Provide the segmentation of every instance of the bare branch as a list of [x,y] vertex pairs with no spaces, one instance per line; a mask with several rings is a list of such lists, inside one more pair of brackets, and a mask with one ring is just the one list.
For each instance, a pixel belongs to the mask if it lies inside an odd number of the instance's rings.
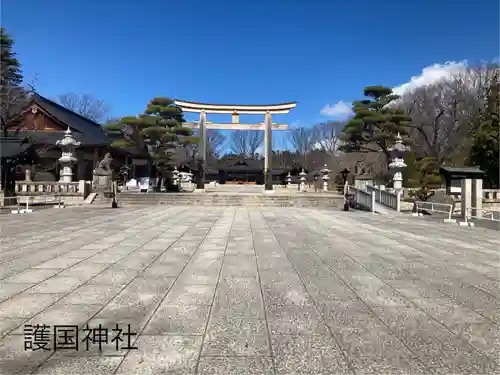
[[320,123],[313,128],[315,142],[314,147],[326,152],[330,154],[334,154],[337,152],[340,141],[340,134],[345,124],[340,122],[329,121],[329,122]]
[[236,154],[243,155],[250,158],[255,158],[257,151],[262,144],[264,139],[264,133],[260,131],[252,131],[234,131],[231,136],[231,151]]
[[96,99],[92,96],[87,94],[79,95],[72,93],[67,93],[59,96],[58,99],[59,103],[66,108],[92,121],[98,122],[102,122],[106,120],[111,109],[101,100]]
[[222,150],[226,142],[226,136],[220,132],[214,129],[208,129],[207,136],[207,141],[208,151],[211,152],[214,157],[218,158],[222,152]]
[[[207,134],[207,153],[211,156],[216,158],[220,157],[224,147],[226,143],[226,136],[219,131],[212,129],[208,129]],[[198,157],[199,147],[199,143],[193,143],[186,147],[188,155],[193,161]],[[198,132],[194,131],[194,136],[197,136]]]
[[485,66],[468,68],[455,74],[449,79],[443,80],[431,85],[419,88],[402,96],[396,105],[412,117],[412,122],[409,127],[409,136],[413,141],[412,149],[421,157],[428,156],[434,157],[439,164],[450,162],[463,163],[471,145],[471,141],[467,135],[470,130],[470,124],[473,118],[484,109],[488,90],[492,80],[498,70],[498,66],[484,65]]

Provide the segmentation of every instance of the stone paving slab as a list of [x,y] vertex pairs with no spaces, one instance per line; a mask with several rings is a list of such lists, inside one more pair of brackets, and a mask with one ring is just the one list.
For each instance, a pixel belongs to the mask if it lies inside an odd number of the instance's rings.
[[500,374],[500,242],[498,232],[481,228],[462,228],[406,216],[395,217],[366,213],[290,208],[154,206],[116,209],[93,207],[77,207],[60,210],[45,210],[23,215],[1,215],[0,224],[0,374],[277,374]]

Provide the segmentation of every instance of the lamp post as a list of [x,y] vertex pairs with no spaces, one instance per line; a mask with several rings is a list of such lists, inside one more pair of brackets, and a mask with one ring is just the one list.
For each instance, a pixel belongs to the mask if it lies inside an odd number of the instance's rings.
[[340,172],[343,180],[344,198],[344,211],[349,211],[349,203],[347,195],[348,195],[348,189],[346,189],[346,186],[347,178],[350,172],[347,168],[345,168]]

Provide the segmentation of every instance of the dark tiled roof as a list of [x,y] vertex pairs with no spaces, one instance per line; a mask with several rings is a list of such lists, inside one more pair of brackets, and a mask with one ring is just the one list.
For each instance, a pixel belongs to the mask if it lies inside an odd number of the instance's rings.
[[9,158],[20,154],[29,150],[32,145],[29,139],[20,137],[0,137],[0,158]]
[[38,94],[37,94],[32,97],[32,101],[71,129],[86,136],[86,143],[82,139],[82,143],[93,145],[106,145],[110,143],[109,139],[106,135],[101,125],[78,114]]
[[485,174],[485,172],[480,169],[480,168],[476,166],[460,167],[456,167],[444,166],[440,168],[440,173],[449,176],[463,177],[464,178],[468,177],[481,176]]

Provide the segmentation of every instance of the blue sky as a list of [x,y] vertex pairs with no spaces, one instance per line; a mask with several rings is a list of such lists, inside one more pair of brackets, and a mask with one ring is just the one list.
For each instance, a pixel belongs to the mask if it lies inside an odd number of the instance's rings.
[[[91,94],[109,103],[114,116],[134,115],[142,112],[149,100],[158,95],[203,102],[263,104],[297,101],[299,105],[285,118],[277,118],[278,122],[310,124],[328,119],[319,113],[324,107],[358,99],[366,85],[380,84],[392,87],[400,85],[421,74],[426,67],[441,68],[448,61],[470,61],[491,60],[499,56],[499,0],[433,0],[407,1],[269,0],[236,1],[222,0],[184,0],[180,1],[154,0],[2,0],[2,24],[16,40],[15,49],[23,65],[26,82],[37,76],[36,88],[42,95],[52,98],[67,92]],[[326,110],[332,115],[338,112]]]

